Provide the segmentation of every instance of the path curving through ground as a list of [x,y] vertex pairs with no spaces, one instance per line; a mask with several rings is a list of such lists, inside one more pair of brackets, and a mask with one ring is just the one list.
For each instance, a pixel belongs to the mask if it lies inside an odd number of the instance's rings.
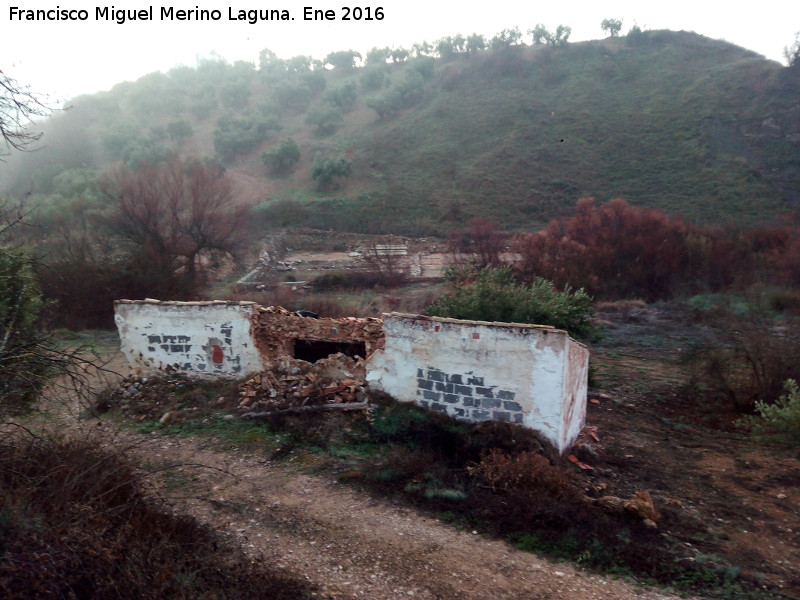
[[[330,476],[304,474],[291,468],[291,459],[277,464],[257,455],[213,448],[213,443],[197,438],[151,436],[146,442],[133,445],[131,453],[144,464],[154,467],[177,463],[159,483],[161,494],[171,498],[177,510],[186,511],[241,544],[254,557],[316,584],[327,598],[385,600],[408,598],[451,600],[670,600],[678,598],[656,590],[643,589],[627,582],[581,571],[569,564],[553,562],[519,550],[502,541],[485,538],[473,532],[460,530],[384,499],[377,499]],[[107,439],[117,435],[120,442],[131,444],[131,434],[115,433],[109,424],[98,422],[94,432],[107,428]]]

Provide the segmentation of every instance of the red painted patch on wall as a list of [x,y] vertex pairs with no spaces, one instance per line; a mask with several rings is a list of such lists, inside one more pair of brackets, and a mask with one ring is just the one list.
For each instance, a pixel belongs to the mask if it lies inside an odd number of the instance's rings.
[[480,339],[480,333],[475,332],[473,333],[472,334],[472,339]]
[[212,360],[214,364],[222,364],[224,359],[224,354],[222,348],[218,345],[214,344],[212,347]]

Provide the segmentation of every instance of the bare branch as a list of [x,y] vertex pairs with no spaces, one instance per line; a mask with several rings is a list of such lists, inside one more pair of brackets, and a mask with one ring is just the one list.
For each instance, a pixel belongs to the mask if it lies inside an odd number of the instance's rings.
[[35,117],[43,117],[49,115],[51,110],[42,100],[40,96],[30,91],[29,86],[23,85],[0,70],[0,134],[5,145],[5,153],[0,149],[0,156],[9,154],[11,149],[22,151],[31,149],[31,146],[41,138],[42,132],[33,132],[29,129]]
[[110,202],[114,209],[107,222],[110,229],[127,241],[149,265],[152,271],[174,279],[180,276],[186,280],[191,292],[209,266],[221,257],[236,258],[240,250],[247,211],[247,207],[234,205],[229,181],[220,170],[211,165],[197,161],[189,162],[173,159],[165,163],[143,165],[136,171],[124,166],[118,167],[100,182],[100,191]]
[[296,414],[314,412],[321,412],[335,410],[347,411],[366,410],[369,406],[369,402],[361,402],[357,403],[333,403],[317,405],[293,407],[265,412],[253,412],[243,414],[241,418],[262,419],[281,414]]

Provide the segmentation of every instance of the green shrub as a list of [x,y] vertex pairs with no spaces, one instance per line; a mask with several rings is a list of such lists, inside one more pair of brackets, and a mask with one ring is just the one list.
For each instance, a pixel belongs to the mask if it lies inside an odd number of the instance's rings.
[[0,248],[0,415],[24,409],[34,401],[51,366],[43,340],[37,328],[37,323],[42,305],[38,284],[34,277],[30,260],[24,255]]
[[341,111],[348,112],[352,109],[357,99],[357,89],[355,83],[351,82],[329,91],[324,96],[323,101]]
[[170,139],[174,141],[181,142],[192,136],[194,132],[190,122],[185,119],[169,122],[166,127],[166,132]]
[[360,79],[361,86],[364,90],[373,91],[381,89],[383,87],[386,80],[386,69],[384,64],[380,66],[369,66],[363,69]]
[[249,153],[257,147],[273,132],[281,130],[281,126],[276,117],[260,117],[256,115],[252,115],[245,117],[234,117],[226,114],[218,120],[217,127],[214,131],[213,137],[215,152],[224,162],[229,162],[239,155]]
[[272,176],[284,175],[290,172],[300,160],[301,154],[299,147],[293,138],[286,138],[277,145],[266,152],[262,154],[262,160]]
[[345,289],[370,289],[375,287],[378,282],[373,274],[360,271],[333,271],[319,276],[313,279],[312,283],[315,291],[323,291]]
[[338,128],[342,123],[344,118],[341,109],[335,106],[324,106],[312,109],[308,114],[306,119],[306,123],[314,126],[314,131],[317,136],[326,136],[335,133]]
[[518,284],[514,279],[511,269],[507,267],[482,269],[468,268],[455,270],[449,276],[455,285],[455,289],[441,297],[426,310],[430,315],[473,320],[525,323],[548,325],[566,330],[575,337],[592,339],[597,337],[598,332],[592,323],[593,314],[592,298],[581,289],[574,291],[567,286],[563,291],[558,291],[550,281],[537,277],[528,285]]
[[336,158],[330,157],[317,156],[314,161],[311,171],[312,179],[317,182],[320,191],[328,190],[333,188],[336,181],[349,177],[352,172],[352,162],[343,157]]
[[386,119],[399,113],[403,107],[403,95],[400,89],[396,86],[392,86],[380,94],[368,99],[365,103],[367,107],[375,111],[378,115],[379,119]]
[[255,207],[254,212],[255,217],[262,226],[276,226],[285,227],[291,225],[296,225],[303,224],[309,219],[309,211],[303,202],[290,198],[282,198],[270,202],[266,202]]
[[252,91],[250,85],[245,81],[225,84],[221,87],[219,94],[222,101],[225,107],[236,110],[240,110],[246,107],[249,103]]
[[779,399],[773,403],[761,400],[755,403],[756,415],[747,417],[738,421],[741,425],[749,428],[753,435],[766,439],[794,444],[800,443],[800,389],[796,381],[788,378],[784,385],[785,394],[781,395]]

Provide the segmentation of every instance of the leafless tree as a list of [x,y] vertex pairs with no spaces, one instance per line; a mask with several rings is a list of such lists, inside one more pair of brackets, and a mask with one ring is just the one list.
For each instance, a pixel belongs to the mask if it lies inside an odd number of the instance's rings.
[[449,247],[454,256],[455,264],[471,263],[480,268],[501,266],[502,262],[501,256],[505,249],[507,242],[507,235],[497,224],[487,219],[479,217],[470,220],[465,229],[452,233],[449,242]]
[[789,46],[784,47],[784,55],[787,65],[790,69],[800,70],[800,32],[796,32],[794,42]]
[[248,207],[234,205],[229,181],[221,168],[197,160],[187,162],[174,158],[168,162],[143,165],[135,171],[125,165],[118,167],[100,181],[100,192],[110,201],[113,208],[107,222],[109,228],[135,248],[141,257],[158,273],[184,276],[192,289],[197,283],[200,275],[222,258],[237,258],[242,245]]
[[378,284],[394,287],[399,286],[408,279],[408,261],[405,255],[399,252],[400,244],[396,244],[392,238],[388,238],[383,244],[373,244],[364,251],[362,258],[367,270]]
[[6,149],[0,149],[0,156],[8,154],[12,149],[19,150],[30,149],[33,144],[41,138],[42,132],[35,132],[30,129],[34,117],[42,117],[47,115],[52,111],[41,99],[41,97],[30,90],[29,86],[23,85],[0,70],[0,134]]
[[19,200],[3,199],[0,199],[0,241],[5,242],[6,235],[9,234],[14,227],[24,222],[30,214],[31,210],[24,199]]
[[[47,383],[53,383],[61,391],[65,387],[85,398],[89,385],[89,374],[105,367],[86,347],[62,349],[46,334],[41,331],[38,322],[42,305],[38,283],[34,275],[35,261],[12,244],[12,236],[29,214],[29,209],[23,200],[0,200],[0,416],[4,417],[29,408]],[[42,134],[30,132],[31,117],[48,115],[49,110],[29,88],[20,84],[0,71],[0,134],[5,145],[5,155],[12,150],[27,150]]]

